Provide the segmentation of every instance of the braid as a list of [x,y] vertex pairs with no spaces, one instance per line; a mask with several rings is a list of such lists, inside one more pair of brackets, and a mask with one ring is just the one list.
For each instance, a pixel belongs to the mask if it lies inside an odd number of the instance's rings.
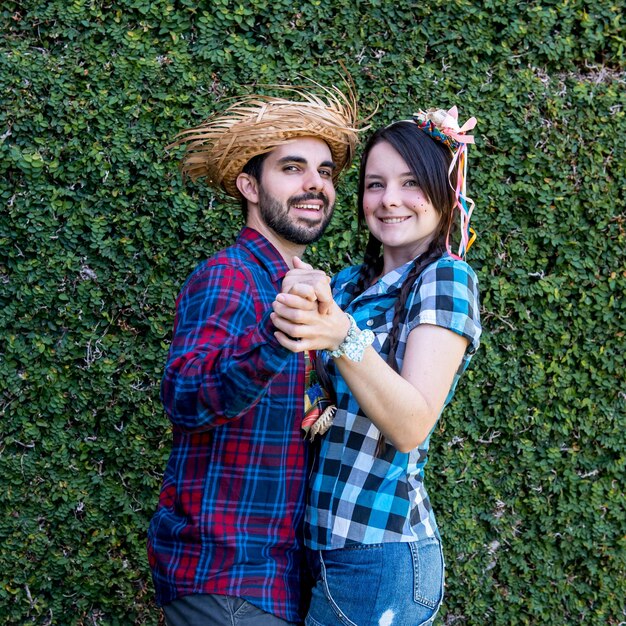
[[[396,353],[399,341],[399,337],[402,317],[405,313],[405,305],[413,286],[426,267],[442,256],[446,249],[444,235],[433,239],[424,253],[414,261],[413,265],[404,281],[394,307],[394,315],[391,330],[388,336],[389,350],[387,359],[387,363],[397,372],[399,371],[396,357]],[[382,456],[386,450],[386,445],[384,437],[380,432],[376,449],[375,456],[378,457]]]
[[[432,240],[425,252],[415,260],[404,281],[394,307],[394,313],[391,330],[388,336],[389,350],[387,363],[398,373],[398,365],[396,357],[402,317],[405,312],[406,301],[415,283],[425,268],[444,254],[445,250],[445,236],[441,235]],[[380,253],[381,243],[370,235],[364,256],[364,260],[357,283],[355,291],[355,297],[367,289],[373,280],[382,270],[383,258]],[[336,394],[328,372],[321,358],[315,358],[315,369],[320,385],[329,393],[332,402],[336,404]],[[381,432],[378,441],[375,456],[379,457],[386,451],[386,443]]]
[[363,262],[355,289],[354,299],[361,294],[371,285],[374,278],[382,272],[383,266],[383,257],[381,253],[382,243],[370,234],[365,251]]
[[399,335],[401,327],[400,323],[405,307],[408,296],[415,282],[426,267],[441,256],[446,251],[444,237],[432,240],[426,251],[415,260],[412,267],[402,285],[399,296],[395,303],[392,327],[388,337],[389,347],[389,351],[387,362],[395,371],[398,371],[398,366],[396,358],[396,353],[399,340]]

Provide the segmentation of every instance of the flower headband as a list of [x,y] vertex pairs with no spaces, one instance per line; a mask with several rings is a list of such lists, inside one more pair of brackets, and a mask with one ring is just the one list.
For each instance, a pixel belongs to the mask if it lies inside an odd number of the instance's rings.
[[458,111],[456,105],[448,111],[433,108],[426,111],[420,111],[413,115],[413,120],[419,128],[436,140],[447,146],[453,152],[453,158],[449,170],[449,178],[452,173],[455,165],[458,161],[458,171],[456,184],[450,183],[455,192],[455,203],[453,208],[459,208],[460,218],[461,241],[459,245],[458,255],[452,254],[449,239],[450,233],[447,234],[446,245],[449,255],[463,259],[476,238],[476,233],[470,226],[470,220],[474,207],[474,201],[466,196],[467,160],[467,145],[474,142],[474,136],[464,134],[474,128],[477,122],[473,116],[460,128],[458,122]]

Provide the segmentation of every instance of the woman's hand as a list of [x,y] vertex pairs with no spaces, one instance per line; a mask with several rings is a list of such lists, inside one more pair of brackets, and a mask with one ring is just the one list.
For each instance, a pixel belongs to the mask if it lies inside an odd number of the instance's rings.
[[347,335],[350,325],[349,319],[346,315],[333,300],[328,283],[320,291],[326,310],[320,313],[319,303],[319,299],[313,299],[312,285],[308,284],[292,284],[289,293],[278,294],[272,306],[274,311],[271,315],[272,321],[277,329],[275,335],[280,344],[293,352],[300,352],[308,350],[336,349],[343,341]]

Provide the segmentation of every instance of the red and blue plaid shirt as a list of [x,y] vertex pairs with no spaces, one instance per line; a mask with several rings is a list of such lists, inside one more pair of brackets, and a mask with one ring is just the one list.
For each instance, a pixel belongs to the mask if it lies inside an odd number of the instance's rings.
[[189,594],[209,593],[233,595],[247,600],[263,610],[290,621],[302,620],[303,547],[302,540],[307,454],[301,431],[305,374],[303,354],[293,354],[276,341],[269,313],[288,268],[277,250],[256,231],[244,227],[235,244],[199,265],[187,280],[177,300],[173,336],[161,390],[163,404],[172,424],[173,442],[157,509],[149,528],[148,553],[159,605]]

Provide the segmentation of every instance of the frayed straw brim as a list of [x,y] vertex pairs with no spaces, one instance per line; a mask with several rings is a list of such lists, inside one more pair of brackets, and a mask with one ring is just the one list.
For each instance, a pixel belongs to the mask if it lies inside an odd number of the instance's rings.
[[240,99],[221,113],[217,113],[197,127],[180,132],[168,148],[185,145],[186,151],[181,163],[182,176],[196,180],[203,177],[211,187],[223,189],[231,197],[242,198],[236,186],[236,179],[250,159],[287,143],[297,137],[318,137],[328,144],[336,167],[333,174],[334,179],[349,165],[353,157],[358,139],[356,98],[352,89],[348,89],[347,95],[337,88],[324,89],[325,97],[318,96],[298,87],[272,86],[279,89],[288,91],[300,100],[253,94]]

